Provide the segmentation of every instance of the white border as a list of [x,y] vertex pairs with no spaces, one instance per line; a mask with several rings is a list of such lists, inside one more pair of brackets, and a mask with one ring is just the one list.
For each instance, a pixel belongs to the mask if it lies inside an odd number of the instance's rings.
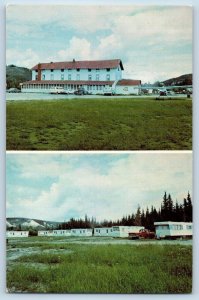
[[[198,237],[199,219],[196,214],[199,213],[199,186],[198,182],[199,174],[199,133],[199,88],[198,84],[199,76],[198,63],[199,43],[197,39],[199,36],[199,0],[194,0],[190,1],[186,0],[108,0],[61,0],[12,0],[8,1],[4,0],[0,0],[0,84],[0,167],[0,193],[2,206],[0,210],[0,221],[1,229],[5,230],[5,114],[5,59],[5,4],[30,4],[34,5],[39,4],[73,4],[112,5],[166,5],[193,5],[194,11],[194,34],[193,63],[194,74],[193,78],[194,86],[193,117],[194,128],[193,133],[194,142],[193,146],[194,154],[193,174],[194,198],[194,226],[195,230],[194,253],[194,262],[193,291],[191,295],[134,295],[97,295],[87,294],[83,295],[59,294],[5,294],[5,243],[3,234],[0,235],[0,245],[2,245],[2,250],[0,257],[0,268],[1,272],[0,289],[0,295],[1,299],[55,299],[59,298],[76,299],[87,299],[85,298],[95,299],[99,298],[106,299],[134,299],[138,297],[140,299],[146,299],[147,296],[149,299],[160,298],[168,299],[173,298],[178,299],[185,298],[198,299],[199,293],[199,256],[199,244]],[[29,151],[19,151],[19,153],[29,153]],[[111,151],[111,153],[121,153],[120,151]],[[97,151],[92,151],[92,153],[100,153]],[[122,153],[128,152],[132,151],[122,151]],[[42,153],[33,151],[32,153]],[[72,153],[76,153],[76,151],[72,151]],[[107,151],[103,151],[103,153],[107,153]],[[138,153],[146,153],[144,151]],[[7,152],[12,154],[12,151]],[[82,153],[82,151],[77,153]]]

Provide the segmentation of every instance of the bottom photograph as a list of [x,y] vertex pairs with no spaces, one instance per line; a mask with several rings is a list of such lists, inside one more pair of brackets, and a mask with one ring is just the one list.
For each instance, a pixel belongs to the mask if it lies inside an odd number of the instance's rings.
[[92,152],[88,153],[74,152],[48,152],[44,153],[22,152],[8,152],[6,156],[6,201],[7,289],[7,293],[75,293],[160,294],[180,294],[192,292],[192,239],[193,235],[192,220],[192,152],[107,152]]

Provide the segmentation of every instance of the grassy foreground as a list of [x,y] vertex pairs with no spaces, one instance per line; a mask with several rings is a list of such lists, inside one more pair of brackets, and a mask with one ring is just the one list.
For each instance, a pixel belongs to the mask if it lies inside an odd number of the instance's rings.
[[7,150],[191,150],[192,146],[192,101],[185,99],[159,101],[151,99],[92,99],[29,101],[7,101]]
[[44,244],[38,244],[34,247],[40,248],[37,253],[31,253],[32,249],[30,244],[26,246],[29,253],[12,261],[8,264],[7,279],[8,292],[39,292],[43,293],[47,292],[56,293],[190,293],[192,288],[192,246],[174,245],[109,245],[111,244],[101,245],[69,244],[64,243],[60,245]]

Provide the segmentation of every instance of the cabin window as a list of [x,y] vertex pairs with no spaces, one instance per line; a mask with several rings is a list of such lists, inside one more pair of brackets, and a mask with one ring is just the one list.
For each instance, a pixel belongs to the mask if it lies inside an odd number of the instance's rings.
[[192,229],[192,225],[186,225],[187,230],[188,229]]

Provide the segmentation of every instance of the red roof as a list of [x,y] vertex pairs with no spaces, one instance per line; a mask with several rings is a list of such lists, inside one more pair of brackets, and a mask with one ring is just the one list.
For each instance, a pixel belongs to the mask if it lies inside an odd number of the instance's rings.
[[84,81],[62,80],[44,80],[40,81],[36,80],[32,80],[32,81],[23,82],[22,84],[65,84],[82,85],[111,85],[115,82],[113,81]]
[[31,69],[33,70],[38,70],[38,65],[40,69],[85,69],[96,69],[117,68],[120,64],[121,69],[124,70],[122,62],[120,59],[114,59],[112,60],[107,60],[87,61],[74,61],[76,60],[65,62],[56,62],[44,63],[40,63],[36,65]]
[[120,80],[117,82],[117,85],[124,86],[134,86],[141,85],[141,80],[124,79]]

